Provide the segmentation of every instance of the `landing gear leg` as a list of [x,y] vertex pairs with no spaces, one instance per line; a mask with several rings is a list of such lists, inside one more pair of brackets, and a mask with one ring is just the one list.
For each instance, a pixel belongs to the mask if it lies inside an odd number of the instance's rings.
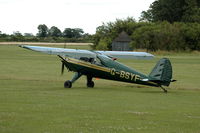
[[87,87],[89,88],[93,88],[94,86],[94,82],[92,81],[92,77],[91,76],[87,76]]
[[72,87],[72,83],[73,83],[82,76],[82,74],[78,72],[76,72],[73,78],[71,79],[73,80],[69,80],[64,83],[64,88],[71,88]]
[[161,88],[164,92],[165,93],[169,92],[164,88],[165,87],[160,86]]

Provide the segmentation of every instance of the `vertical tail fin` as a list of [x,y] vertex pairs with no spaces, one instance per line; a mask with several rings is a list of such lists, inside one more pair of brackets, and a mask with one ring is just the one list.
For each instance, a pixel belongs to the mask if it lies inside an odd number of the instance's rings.
[[153,69],[151,73],[149,75],[150,80],[157,83],[161,85],[168,86],[169,86],[171,81],[172,81],[172,68],[170,60],[167,58],[162,58],[162,60],[161,58]]

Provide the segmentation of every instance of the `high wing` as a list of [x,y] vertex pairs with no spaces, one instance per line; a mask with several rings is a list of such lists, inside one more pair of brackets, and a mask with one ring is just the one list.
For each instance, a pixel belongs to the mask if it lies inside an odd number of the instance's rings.
[[20,47],[28,49],[35,51],[42,52],[42,53],[58,55],[66,57],[76,58],[79,59],[81,57],[96,58],[97,53],[98,54],[102,54],[105,55],[109,57],[118,58],[138,59],[152,59],[154,56],[152,54],[144,52],[129,52],[123,51],[125,52],[119,51],[95,51],[85,50],[73,49],[59,48],[47,47],[35,46],[23,45],[19,45]]
[[109,56],[116,58],[129,59],[151,59],[155,56],[151,54],[146,52],[135,52],[121,51],[96,51],[96,52]]
[[97,56],[96,55],[95,53],[88,50],[84,50],[72,49],[59,48],[47,47],[35,46],[23,45],[19,45],[20,47],[35,51],[44,53],[49,54],[58,55],[62,56],[75,58],[84,57],[89,57],[93,58]]

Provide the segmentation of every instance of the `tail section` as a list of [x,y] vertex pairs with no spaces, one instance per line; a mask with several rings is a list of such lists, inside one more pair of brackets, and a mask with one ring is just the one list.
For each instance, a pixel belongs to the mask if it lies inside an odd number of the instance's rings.
[[149,75],[150,80],[157,83],[161,86],[161,85],[168,86],[170,85],[170,82],[172,82],[172,68],[170,60],[167,58],[162,58],[162,60],[161,58],[153,69],[151,73]]

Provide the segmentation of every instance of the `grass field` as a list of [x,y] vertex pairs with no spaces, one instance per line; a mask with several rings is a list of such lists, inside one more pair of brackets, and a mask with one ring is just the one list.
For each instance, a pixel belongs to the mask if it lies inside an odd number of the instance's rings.
[[[200,133],[200,53],[175,53],[162,55],[158,55],[155,59],[146,61],[142,60],[119,60],[127,65],[147,74],[149,73],[159,59],[163,57],[167,57],[171,59],[174,72],[174,79],[179,80],[170,86],[168,94],[164,94],[160,88],[142,86],[99,79],[95,79],[95,88],[86,88],[86,78],[83,77],[73,84],[73,88],[67,89],[63,88],[63,82],[68,79],[71,79],[73,73],[65,71],[65,75],[61,76],[61,64],[58,57],[30,51],[18,47],[13,45],[0,45],[0,133],[134,133]],[[68,46],[71,48],[78,48],[89,49],[89,46]]]

